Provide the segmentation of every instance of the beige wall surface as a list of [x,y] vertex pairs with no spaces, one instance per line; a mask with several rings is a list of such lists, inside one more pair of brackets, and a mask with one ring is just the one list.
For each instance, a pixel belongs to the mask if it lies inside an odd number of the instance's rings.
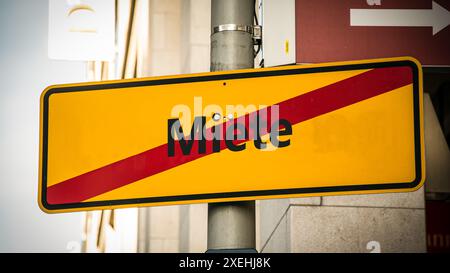
[[[280,204],[287,202],[280,200],[261,201],[260,221],[261,229],[261,252],[426,252],[425,229],[424,193],[422,187],[419,191],[412,193],[369,195],[361,195],[319,198],[310,202],[304,202],[300,199],[293,199],[281,209]],[[278,221],[274,222],[273,211],[277,211]],[[402,202],[407,198],[408,202]]]

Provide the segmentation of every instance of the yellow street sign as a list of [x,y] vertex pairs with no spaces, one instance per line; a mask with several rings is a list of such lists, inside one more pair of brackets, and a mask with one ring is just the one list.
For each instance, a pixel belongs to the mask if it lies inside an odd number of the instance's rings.
[[245,70],[103,82],[49,86],[41,95],[40,131],[39,206],[48,213],[124,207],[230,201],[291,197],[412,191],[422,186],[425,177],[423,144],[422,73],[420,64],[414,59],[407,57],[397,58]]

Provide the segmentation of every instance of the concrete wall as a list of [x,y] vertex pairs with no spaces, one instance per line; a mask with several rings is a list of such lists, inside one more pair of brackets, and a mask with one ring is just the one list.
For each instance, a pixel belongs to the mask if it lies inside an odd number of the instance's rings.
[[[260,206],[261,243],[260,252],[369,252],[373,250],[378,250],[382,252],[422,252],[426,251],[425,238],[425,223],[424,194],[423,188],[416,192],[410,193],[340,196],[261,201]],[[374,245],[376,249],[372,249]]]

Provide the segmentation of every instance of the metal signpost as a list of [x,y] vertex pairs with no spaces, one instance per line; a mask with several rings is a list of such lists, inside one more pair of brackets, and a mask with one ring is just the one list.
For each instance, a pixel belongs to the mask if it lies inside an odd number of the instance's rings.
[[[254,67],[254,28],[255,0],[212,0],[211,5],[211,71],[215,71],[232,70],[250,68]],[[246,201],[222,203],[208,203],[208,234],[207,238],[208,252],[215,252],[229,249],[245,251],[256,252],[256,233],[255,210],[255,201]],[[245,180],[240,181],[239,177],[236,182],[238,181],[244,184]],[[248,90],[242,90],[244,93]]]

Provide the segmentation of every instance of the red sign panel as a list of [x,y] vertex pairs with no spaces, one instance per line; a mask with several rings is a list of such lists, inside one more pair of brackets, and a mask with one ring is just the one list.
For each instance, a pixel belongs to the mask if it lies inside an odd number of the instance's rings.
[[297,63],[312,63],[401,56],[412,56],[416,58],[424,65],[434,66],[439,65],[450,66],[450,0],[339,0],[296,0],[296,27]]

